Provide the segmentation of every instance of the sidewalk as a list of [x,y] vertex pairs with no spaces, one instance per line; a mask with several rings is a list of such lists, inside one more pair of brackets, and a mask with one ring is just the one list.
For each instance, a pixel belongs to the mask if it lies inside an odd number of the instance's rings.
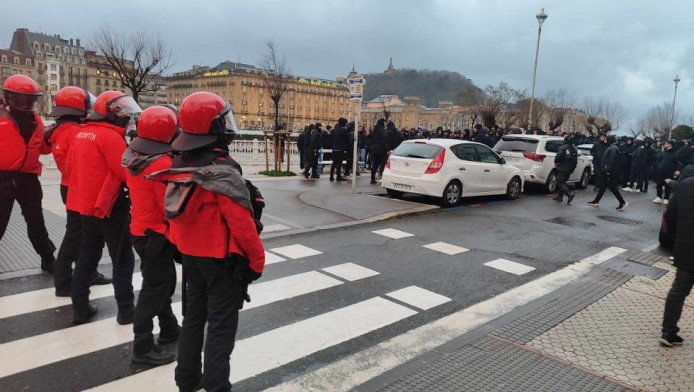
[[[262,219],[266,229],[260,238],[269,238],[376,221],[404,215],[413,214],[440,209],[434,206],[376,196],[386,192],[378,185],[369,185],[369,176],[363,174],[358,180],[357,194],[352,193],[351,182],[340,183],[330,182],[326,173],[319,180],[306,179],[301,175],[298,166],[292,169],[298,176],[286,177],[268,177],[256,174],[265,166],[243,166],[245,177],[252,181],[261,191],[267,203]],[[25,223],[19,207],[16,202],[4,237],[0,242],[0,280],[40,273],[39,258],[35,253],[27,237]],[[41,180],[43,195],[44,217],[49,236],[58,249],[64,234],[66,212],[59,193],[60,173],[49,165],[45,165]],[[102,263],[110,263],[107,252],[104,252]]]
[[685,342],[684,347],[664,348],[658,342],[665,298],[676,271],[665,258],[653,253],[628,252],[596,267],[584,278],[516,310],[384,374],[354,389],[361,392],[374,391],[534,391],[694,391],[694,350],[691,342],[694,337],[694,298],[688,298],[680,324]]

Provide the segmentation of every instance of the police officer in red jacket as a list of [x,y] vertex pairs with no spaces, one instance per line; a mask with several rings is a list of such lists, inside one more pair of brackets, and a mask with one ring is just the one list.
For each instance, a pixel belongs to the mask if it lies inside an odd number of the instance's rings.
[[134,260],[128,227],[129,219],[129,203],[124,191],[126,176],[125,170],[121,165],[121,158],[127,147],[124,136],[125,130],[141,111],[140,106],[130,97],[118,91],[108,91],[99,95],[95,102],[93,112],[88,115],[88,121],[73,139],[66,166],[70,174],[67,202],[67,209],[80,213],[82,233],[78,259],[75,266],[72,283],[73,322],[77,324],[87,323],[97,312],[97,308],[89,303],[89,284],[99,262],[102,247],[105,241],[112,261],[112,278],[118,309],[117,322],[122,325],[132,324],[134,311],[134,297],[132,283]]
[[[182,261],[187,280],[186,307],[178,348],[178,365],[175,371],[176,382],[181,392],[196,391],[201,387],[208,391],[231,391],[229,359],[234,346],[239,311],[247,294],[248,283],[260,277],[265,263],[264,249],[255,227],[248,190],[238,168],[229,157],[228,145],[233,138],[235,128],[230,105],[219,97],[209,92],[197,92],[186,97],[180,107],[179,119],[182,132],[172,143],[174,149],[183,152],[173,159],[173,169],[153,174],[152,178],[169,182],[167,189],[166,213],[170,226],[170,239],[183,254]],[[204,352],[204,371],[201,375],[201,355],[206,322],[208,326]]]
[[15,200],[18,202],[27,225],[28,236],[35,250],[41,256],[41,269],[45,272],[51,272],[53,268],[55,246],[50,240],[45,225],[42,208],[42,190],[38,177],[43,169],[38,155],[50,153],[50,147],[45,143],[43,122],[34,110],[34,105],[41,95],[38,84],[26,75],[12,75],[5,80],[2,90],[5,104],[0,101],[0,240],[4,236],[11,214]]
[[176,358],[175,353],[166,351],[155,345],[152,333],[154,317],[158,317],[160,329],[158,343],[162,345],[176,341],[181,330],[171,307],[171,298],[174,293],[177,281],[174,260],[175,246],[168,241],[169,224],[164,217],[164,199],[167,185],[144,178],[151,173],[172,168],[171,143],[179,129],[177,115],[170,107],[154,106],[144,110],[139,118],[137,126],[137,135],[123,155],[122,164],[127,170],[127,181],[132,205],[130,230],[132,235],[133,245],[141,260],[140,268],[143,278],[142,287],[139,293],[134,318],[134,344],[132,362],[157,365],[173,362]]
[[[60,192],[63,203],[66,204],[70,174],[66,167],[67,158],[71,143],[75,136],[81,129],[81,124],[91,108],[94,97],[87,91],[79,87],[69,86],[58,91],[55,98],[55,107],[48,116],[56,118],[56,124],[45,132],[45,140],[51,148],[54,160],[61,175]],[[54,265],[53,274],[55,289],[55,295],[59,297],[71,297],[72,264],[77,258],[79,250],[81,234],[80,215],[73,211],[67,210],[66,230]],[[91,285],[101,285],[110,284],[111,280],[96,272],[91,281]]]

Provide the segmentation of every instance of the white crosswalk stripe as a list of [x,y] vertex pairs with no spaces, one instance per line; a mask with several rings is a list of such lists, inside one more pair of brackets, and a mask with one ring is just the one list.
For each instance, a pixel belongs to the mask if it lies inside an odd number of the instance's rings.
[[[71,305],[71,297],[55,297],[55,288],[49,288],[22,293],[8,296],[0,297],[0,319],[63,306]],[[90,299],[106,298],[114,295],[113,285],[91,286]],[[133,273],[132,285],[134,289],[139,290],[142,284],[142,277],[141,273]],[[181,282],[181,266],[177,264],[176,268],[178,281]]]
[[438,242],[430,244],[425,245],[422,247],[450,255],[455,255],[461,253],[466,252],[470,249],[468,249],[447,243],[443,242]]
[[293,245],[271,249],[270,251],[292,259],[297,259],[317,255],[322,254],[322,252],[305,246],[300,244]]
[[484,265],[503,271],[517,275],[523,275],[532,271],[536,268],[519,263],[511,261],[504,259],[497,259],[484,264]]

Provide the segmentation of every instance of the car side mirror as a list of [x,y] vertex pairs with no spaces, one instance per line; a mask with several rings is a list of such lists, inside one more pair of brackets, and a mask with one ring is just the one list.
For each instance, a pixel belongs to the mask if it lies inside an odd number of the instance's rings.
[[499,163],[499,164],[503,165],[507,163],[505,159],[506,158],[500,158]]

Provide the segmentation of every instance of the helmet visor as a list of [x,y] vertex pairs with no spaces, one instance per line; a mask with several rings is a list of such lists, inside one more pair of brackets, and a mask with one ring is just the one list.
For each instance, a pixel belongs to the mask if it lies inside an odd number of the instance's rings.
[[27,112],[31,112],[35,110],[36,104],[40,97],[37,95],[33,95],[14,92],[6,90],[3,93],[5,102],[10,108],[12,110]]
[[91,92],[87,91],[88,96],[87,100],[87,104],[89,105],[86,109],[87,113],[88,112],[94,107],[96,100],[96,96],[94,96]]
[[238,129],[236,124],[235,121],[233,113],[229,104],[229,110],[223,115],[223,119],[227,129],[231,129],[234,133],[238,133]]
[[123,96],[113,100],[107,104],[107,112],[112,114],[116,117],[128,117],[135,120],[142,111],[142,110],[135,100],[129,96]]

